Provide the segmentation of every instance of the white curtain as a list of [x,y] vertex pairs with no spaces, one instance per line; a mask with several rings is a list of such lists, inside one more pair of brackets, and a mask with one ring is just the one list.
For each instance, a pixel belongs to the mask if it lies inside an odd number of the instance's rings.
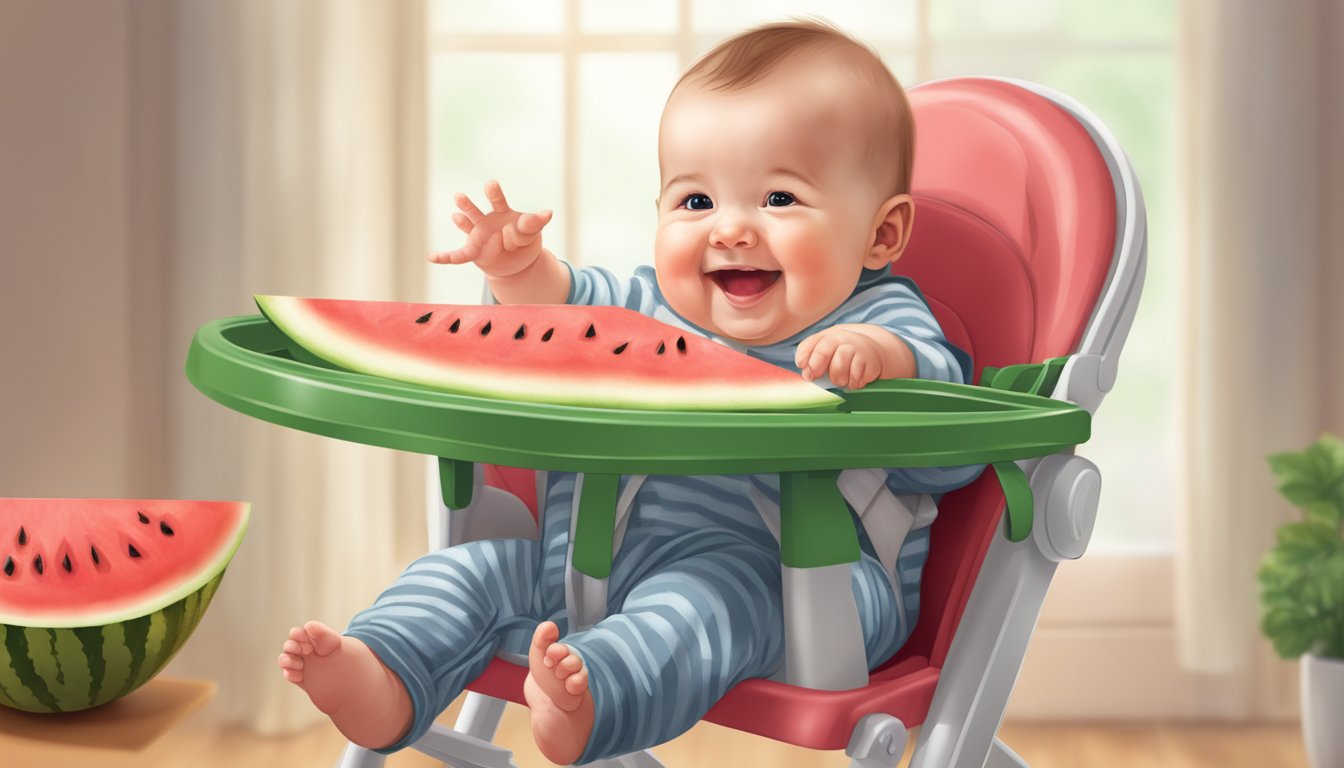
[[[214,318],[255,312],[252,293],[397,300],[422,299],[425,270],[425,26],[423,2],[350,0],[182,0],[177,7],[177,253],[173,262],[172,345],[184,351],[195,328]],[[302,692],[283,680],[275,663],[289,626],[317,618],[339,629],[424,548],[425,490],[423,458],[349,443],[260,422],[214,403],[188,385],[178,371],[171,385],[173,475],[179,496],[249,499],[253,504],[250,529],[202,626],[174,665],[175,674],[219,680],[214,712],[263,732],[286,732],[321,719]]]
[[1188,518],[1178,559],[1178,617],[1181,659],[1189,671],[1206,674],[1223,694],[1212,709],[1227,717],[1280,717],[1294,713],[1296,665],[1278,659],[1258,632],[1259,608],[1256,566],[1273,541],[1273,528],[1298,513],[1278,497],[1264,457],[1271,452],[1302,449],[1326,429],[1344,435],[1344,240],[1339,213],[1344,207],[1344,114],[1344,58],[1344,12],[1336,0],[1265,3],[1254,0],[1189,0],[1186,17],[1187,69],[1185,97],[1190,117],[1185,139],[1190,221],[1187,280],[1189,343],[1186,359]]

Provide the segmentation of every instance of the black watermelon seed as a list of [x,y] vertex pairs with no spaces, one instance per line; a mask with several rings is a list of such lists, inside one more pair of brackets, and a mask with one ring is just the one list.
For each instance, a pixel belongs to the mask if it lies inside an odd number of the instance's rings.
[[482,336],[488,335],[491,330],[492,326],[492,322],[488,321],[482,328],[480,332]]
[[21,547],[27,544],[28,539],[25,528],[21,527],[19,532],[18,539],[18,543]]
[[66,572],[72,572],[72,565],[68,555],[63,556],[62,566]]
[[34,561],[34,565],[36,572],[40,575],[44,572],[44,565],[42,557],[39,554]]
[[432,311],[423,315],[416,319],[415,323],[421,324],[426,323],[432,316],[433,312]]
[[140,552],[132,545],[128,545],[128,552],[131,558],[137,558],[141,557]]
[[525,325],[520,325],[514,335],[514,339],[516,340],[524,338],[525,334]]
[[613,350],[613,354],[617,354],[618,355],[622,353],[628,346],[628,342],[620,345]]
[[553,334],[554,330],[553,328],[548,330],[542,335],[541,341],[546,342],[550,340]]
[[91,547],[91,553],[92,559],[95,565],[100,564],[100,559],[96,548]]
[[679,352],[686,352],[686,343],[684,337],[679,336],[677,342],[677,348]]
[[656,351],[656,354],[660,355],[664,354],[665,350],[665,344],[661,342],[660,343]]
[[596,335],[594,325],[590,324],[585,334],[585,338],[592,338]]
[[14,572],[15,568],[12,556],[7,556],[4,566],[4,571],[7,576],[12,576]]
[[142,524],[148,524],[150,521],[148,517],[142,512],[137,512],[139,520]]
[[164,535],[171,536],[175,534],[172,528],[168,526],[165,522],[161,521],[159,526],[161,531]]
[[457,333],[459,329],[460,325],[460,319],[456,319],[452,324],[449,329],[449,333]]

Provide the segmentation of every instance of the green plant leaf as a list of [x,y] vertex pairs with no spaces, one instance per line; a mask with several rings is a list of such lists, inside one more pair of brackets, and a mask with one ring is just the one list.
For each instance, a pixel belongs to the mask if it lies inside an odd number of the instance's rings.
[[1335,549],[1334,544],[1339,540],[1336,528],[1326,523],[1316,520],[1307,520],[1300,522],[1287,523],[1277,528],[1276,535],[1280,551],[1302,549],[1305,556],[1310,557],[1320,553],[1327,553]]
[[1261,623],[1261,630],[1271,641],[1277,653],[1284,658],[1294,658],[1309,650],[1316,640],[1311,620],[1299,612],[1290,608],[1275,608],[1266,612]]
[[[1339,523],[1344,513],[1344,443],[1332,435],[1326,434],[1304,451],[1273,454],[1268,459],[1271,470],[1278,480],[1278,491],[1297,507],[1313,506],[1313,514],[1320,515],[1328,522]],[[1329,504],[1327,508],[1319,504]]]

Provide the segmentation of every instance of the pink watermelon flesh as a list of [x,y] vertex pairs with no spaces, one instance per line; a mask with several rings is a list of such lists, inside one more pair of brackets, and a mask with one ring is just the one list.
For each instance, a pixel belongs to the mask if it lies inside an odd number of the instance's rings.
[[305,298],[256,295],[261,311],[289,338],[314,355],[346,369],[455,392],[524,401],[594,407],[672,410],[770,410],[835,408],[843,399],[788,371],[622,307],[561,305],[446,305]]
[[30,499],[0,498],[0,624],[36,627],[75,627],[103,625],[149,614],[196,591],[223,570],[238,547],[247,523],[249,505],[240,502],[162,501],[111,499]]

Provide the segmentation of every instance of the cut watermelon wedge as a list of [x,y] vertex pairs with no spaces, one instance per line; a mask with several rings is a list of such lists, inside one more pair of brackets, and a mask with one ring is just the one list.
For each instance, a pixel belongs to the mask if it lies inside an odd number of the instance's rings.
[[255,301],[269,320],[305,351],[345,369],[454,392],[510,400],[591,407],[701,411],[832,410],[844,400],[796,374],[622,307],[565,305],[450,305],[322,299],[258,295]]
[[183,645],[201,619],[246,529],[250,505],[238,502],[170,501],[110,499],[0,499],[0,705],[35,712],[72,711],[92,707],[123,696],[151,679]]

